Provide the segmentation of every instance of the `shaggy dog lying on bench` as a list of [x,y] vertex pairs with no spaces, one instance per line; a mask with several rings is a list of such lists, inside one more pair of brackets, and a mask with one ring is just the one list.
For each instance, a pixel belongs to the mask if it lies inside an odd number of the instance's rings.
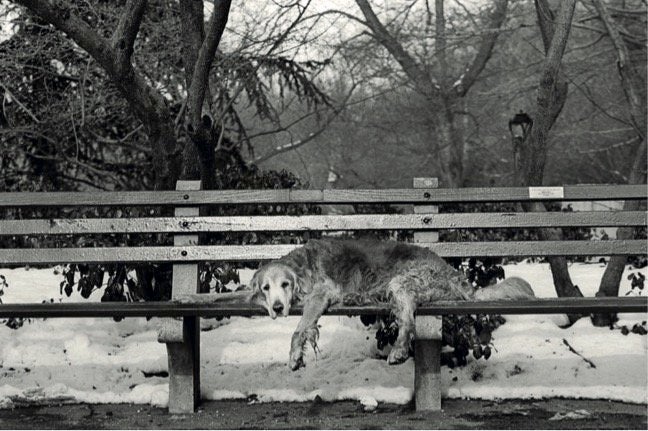
[[527,282],[519,278],[509,278],[496,285],[480,289],[473,288],[462,273],[454,269],[435,253],[427,249],[413,245],[390,241],[344,240],[311,240],[304,246],[260,268],[253,277],[251,285],[253,291],[250,301],[264,306],[273,319],[280,315],[287,316],[293,304],[303,304],[303,315],[292,338],[289,365],[294,371],[304,365],[303,354],[307,340],[315,347],[318,336],[317,322],[330,306],[341,303],[354,305],[381,302],[390,303],[399,328],[399,335],[388,357],[389,364],[401,363],[408,358],[414,331],[414,313],[418,304],[443,300],[471,300],[526,299],[534,297],[533,291]]

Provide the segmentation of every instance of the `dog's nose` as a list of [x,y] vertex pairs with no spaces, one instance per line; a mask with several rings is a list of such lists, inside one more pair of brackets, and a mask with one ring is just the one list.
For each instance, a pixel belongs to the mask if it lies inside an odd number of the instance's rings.
[[283,311],[284,307],[281,303],[278,302],[273,305],[273,310],[278,313],[281,313]]

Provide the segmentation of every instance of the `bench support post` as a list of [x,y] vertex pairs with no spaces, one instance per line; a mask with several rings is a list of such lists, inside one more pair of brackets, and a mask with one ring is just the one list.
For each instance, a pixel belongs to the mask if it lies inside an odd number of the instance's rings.
[[440,372],[441,336],[442,321],[440,316],[417,316],[415,326],[415,370],[414,387],[415,405],[417,411],[441,411],[441,376]]
[[[416,323],[415,334],[415,373],[414,392],[416,411],[441,411],[441,390],[440,365],[442,318],[435,316],[417,316],[415,319]],[[419,243],[427,243],[438,242],[439,238],[438,231],[427,230],[414,233],[414,242]],[[413,188],[423,189],[438,188],[438,178],[413,178]],[[438,214],[438,206],[433,205],[414,205],[414,214]]]
[[[200,317],[194,316],[192,317],[184,317],[182,323],[182,342],[167,342],[169,381],[169,413],[193,413],[200,400]],[[180,295],[199,293],[199,275],[197,263],[173,264],[172,291],[172,299]],[[174,246],[193,245],[198,245],[198,235],[174,235]],[[201,190],[201,185],[200,181],[178,181],[176,190]],[[175,216],[199,216],[199,207],[180,207],[175,209]]]

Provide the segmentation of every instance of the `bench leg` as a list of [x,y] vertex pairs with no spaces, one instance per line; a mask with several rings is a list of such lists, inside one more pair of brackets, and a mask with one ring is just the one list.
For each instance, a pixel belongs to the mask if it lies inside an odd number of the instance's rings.
[[[415,316],[415,388],[414,392],[416,411],[441,411],[441,404],[440,356],[441,350],[441,335],[442,321],[440,317],[434,316]],[[439,231],[421,231],[414,234],[414,241],[418,243],[439,242]],[[417,189],[438,188],[439,183],[437,178],[413,178],[413,187]],[[414,205],[414,214],[438,214],[438,205]]]
[[200,400],[200,325],[198,317],[185,317],[182,322],[184,342],[167,342],[169,381],[169,412],[177,414],[182,413],[193,413]]
[[[183,317],[182,331],[169,331],[182,336],[167,343],[169,380],[169,413],[193,413],[200,400],[200,317]],[[182,263],[173,265],[172,288],[172,299],[186,295],[197,294],[199,290],[199,272],[197,263]],[[199,237],[195,235],[174,235],[174,246],[198,245]],[[175,209],[175,216],[188,217],[198,216],[200,212],[198,207],[180,207]],[[178,181],[176,190],[201,190],[201,185],[200,181]]]
[[415,357],[415,383],[414,387],[415,405],[417,411],[441,411],[441,379],[440,370],[441,336],[442,321],[440,317],[434,316],[416,316]]

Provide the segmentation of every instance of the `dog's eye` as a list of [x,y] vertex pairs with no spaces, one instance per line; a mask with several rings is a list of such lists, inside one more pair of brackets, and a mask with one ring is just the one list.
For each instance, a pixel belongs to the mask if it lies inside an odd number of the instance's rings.
[[283,289],[287,289],[290,285],[291,284],[287,281],[284,281],[281,285],[281,286]]
[[270,287],[269,284],[264,285],[262,288],[264,291],[269,291]]

